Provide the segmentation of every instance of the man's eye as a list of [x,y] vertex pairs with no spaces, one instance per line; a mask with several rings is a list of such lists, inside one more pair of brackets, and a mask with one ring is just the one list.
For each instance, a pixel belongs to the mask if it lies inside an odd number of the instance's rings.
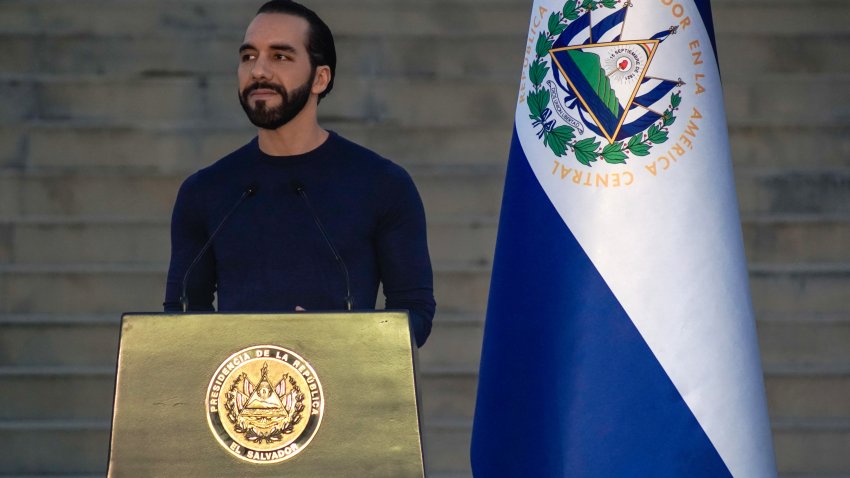
[[250,61],[256,58],[255,57],[253,54],[243,54],[240,56],[240,60],[243,62]]
[[276,56],[275,54],[275,59],[282,61],[288,61],[289,59],[290,58],[285,55],[281,54],[277,54]]

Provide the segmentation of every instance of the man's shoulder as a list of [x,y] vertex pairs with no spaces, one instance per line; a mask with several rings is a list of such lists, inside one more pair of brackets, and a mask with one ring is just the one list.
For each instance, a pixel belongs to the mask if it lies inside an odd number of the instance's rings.
[[352,167],[357,169],[361,174],[368,173],[380,176],[383,179],[390,179],[394,178],[408,180],[410,177],[406,170],[400,165],[370,149],[341,136],[336,133],[336,140],[337,146],[344,154],[342,159]]

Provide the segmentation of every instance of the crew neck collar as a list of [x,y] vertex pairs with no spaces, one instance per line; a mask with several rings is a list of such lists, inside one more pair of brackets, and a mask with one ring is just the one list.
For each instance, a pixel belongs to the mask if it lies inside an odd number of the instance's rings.
[[300,154],[279,156],[270,155],[262,151],[259,147],[258,137],[253,138],[253,143],[258,153],[258,156],[261,161],[276,164],[295,164],[315,159],[328,149],[332,143],[336,140],[337,135],[334,131],[328,130],[328,136],[321,144],[312,150]]

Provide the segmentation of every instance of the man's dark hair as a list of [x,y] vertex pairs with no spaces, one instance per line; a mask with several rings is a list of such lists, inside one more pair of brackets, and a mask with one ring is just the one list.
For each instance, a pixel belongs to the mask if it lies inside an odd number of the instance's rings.
[[313,71],[318,66],[328,66],[330,70],[330,80],[325,90],[318,95],[320,100],[326,96],[332,89],[334,82],[336,63],[336,56],[334,40],[331,30],[323,20],[312,10],[296,2],[289,0],[271,0],[261,6],[257,12],[257,15],[264,13],[278,13],[287,14],[303,18],[309,23],[309,29],[307,43],[307,49]]

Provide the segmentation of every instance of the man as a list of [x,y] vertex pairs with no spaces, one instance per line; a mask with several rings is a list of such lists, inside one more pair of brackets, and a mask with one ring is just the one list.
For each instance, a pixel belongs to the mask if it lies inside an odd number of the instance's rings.
[[[379,282],[383,284],[388,309],[409,309],[416,342],[420,347],[428,337],[435,308],[423,206],[412,180],[402,168],[372,152],[318,126],[317,105],[332,89],[337,58],[331,31],[314,12],[296,2],[277,0],[264,4],[247,29],[238,57],[239,100],[250,121],[259,128],[254,140],[210,166],[191,175],[180,188],[172,216],[172,253],[166,289],[165,311],[180,311],[186,302],[189,310],[211,311],[216,293],[219,311],[278,311],[301,310],[374,309]],[[191,265],[215,231],[219,230],[208,250]],[[183,293],[184,277],[188,277],[185,297]]]

